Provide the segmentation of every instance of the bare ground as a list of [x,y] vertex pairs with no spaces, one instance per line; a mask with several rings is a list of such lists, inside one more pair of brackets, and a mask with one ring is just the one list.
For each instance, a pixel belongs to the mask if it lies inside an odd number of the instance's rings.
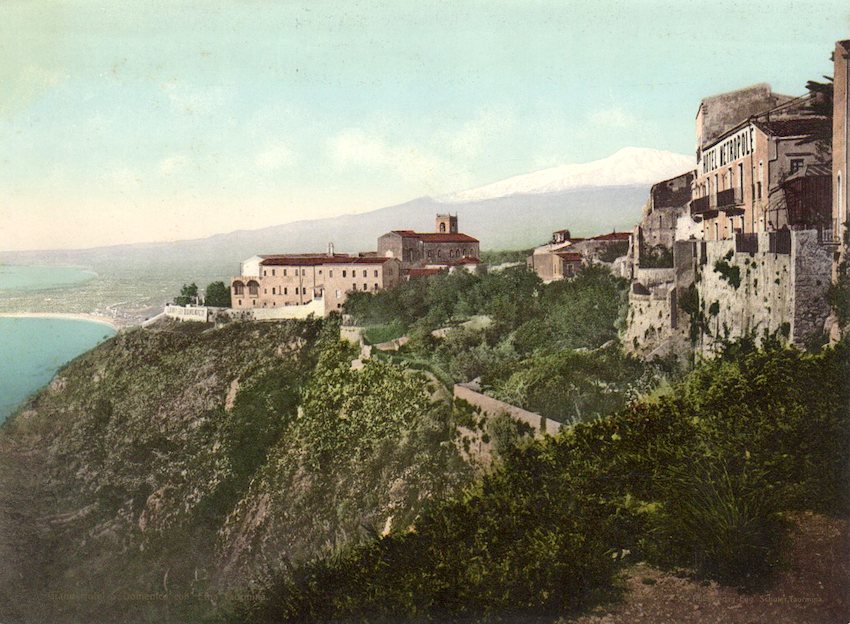
[[644,564],[638,564],[629,569],[622,580],[623,597],[620,603],[600,607],[578,618],[567,620],[571,624],[689,624],[847,624],[850,620],[850,533],[847,520],[806,513],[793,516],[794,528],[787,556],[786,567],[766,589],[747,592],[696,579],[685,573],[664,572]]

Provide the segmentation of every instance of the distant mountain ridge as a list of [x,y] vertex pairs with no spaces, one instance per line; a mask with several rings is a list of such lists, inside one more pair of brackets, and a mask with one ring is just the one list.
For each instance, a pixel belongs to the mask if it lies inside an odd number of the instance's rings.
[[374,211],[322,219],[298,221],[254,230],[240,230],[195,240],[121,245],[80,250],[0,252],[0,261],[19,264],[78,264],[112,268],[179,264],[186,273],[203,268],[205,274],[212,270],[229,275],[241,260],[257,253],[282,253],[324,251],[332,241],[336,250],[352,252],[375,250],[377,236],[394,229],[433,230],[435,213],[450,212],[458,214],[461,230],[480,239],[482,250],[527,248],[546,240],[554,229],[569,228],[576,236],[630,229],[638,221],[651,184],[684,172],[693,167],[692,159],[683,155],[641,148],[624,148],[608,158],[588,163],[553,168],[440,198],[424,197]]

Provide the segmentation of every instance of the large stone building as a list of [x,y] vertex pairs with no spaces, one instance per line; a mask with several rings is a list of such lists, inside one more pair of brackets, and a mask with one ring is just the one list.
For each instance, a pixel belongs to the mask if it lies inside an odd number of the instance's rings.
[[569,278],[578,274],[584,265],[602,262],[611,264],[618,258],[627,256],[631,238],[630,232],[613,232],[589,238],[573,238],[568,229],[554,231],[550,241],[535,248],[527,258],[526,265],[532,270],[545,282],[549,282]]
[[[835,113],[832,120],[822,109],[817,92],[796,98],[772,93],[765,84],[702,100],[697,116],[697,167],[692,176],[690,201],[684,209],[683,176],[653,187],[648,209],[635,233],[628,319],[623,339],[626,348],[643,356],[674,354],[685,357],[694,353],[709,356],[725,341],[747,335],[778,335],[801,347],[824,341],[830,312],[827,296],[837,245],[837,224],[846,217],[847,164],[838,153],[846,144],[847,41],[836,47]],[[646,250],[669,244],[672,252],[663,262],[646,262]],[[659,200],[669,206],[669,213],[657,210]]]
[[469,266],[471,262],[477,263],[480,256],[479,241],[471,236],[459,232],[457,216],[449,215],[437,215],[435,232],[420,233],[409,230],[396,230],[380,236],[378,240],[378,256],[399,259],[404,270],[427,267],[438,268],[438,267]]
[[401,262],[394,258],[373,256],[354,256],[335,254],[331,251],[327,254],[259,255],[242,262],[240,275],[231,279],[232,307],[237,310],[268,308],[278,308],[307,305],[322,298],[324,314],[341,308],[350,292],[358,291],[375,292],[395,286],[401,280]]
[[[815,115],[811,109],[812,95],[795,98],[773,94],[767,87],[760,87],[718,96],[702,103],[697,114],[697,168],[692,190],[691,217],[702,224],[702,237],[706,240],[731,239],[736,233],[751,234],[782,229],[826,228],[831,216],[827,168],[830,158],[828,147],[832,131],[829,116]],[[730,114],[720,115],[724,96],[747,93],[746,106],[733,107]],[[746,118],[738,117],[745,111],[751,113]]]
[[832,225],[836,241],[843,241],[848,218],[847,203],[850,196],[850,160],[848,156],[848,117],[850,117],[850,100],[847,93],[850,88],[850,40],[837,42],[834,52],[834,82],[832,144],[832,159],[833,198]]

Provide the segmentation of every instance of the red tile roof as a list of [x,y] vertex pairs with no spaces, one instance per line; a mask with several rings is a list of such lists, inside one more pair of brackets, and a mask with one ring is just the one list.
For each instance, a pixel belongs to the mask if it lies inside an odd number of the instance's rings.
[[405,238],[414,238],[426,242],[434,243],[447,242],[479,242],[478,240],[466,234],[460,233],[420,233],[408,230],[397,230],[392,232],[398,234]]
[[802,136],[825,139],[832,137],[832,120],[828,118],[816,117],[797,117],[799,118],[772,120],[768,121],[764,120],[757,120],[753,122],[768,134],[779,137]]
[[392,258],[375,256],[358,256],[336,255],[332,256],[315,254],[311,255],[305,254],[292,254],[288,255],[265,256],[260,264],[264,266],[317,266],[329,264],[383,264]]
[[582,254],[577,252],[556,252],[557,256],[569,262],[582,262],[583,258]]
[[444,272],[446,269],[438,268],[412,268],[407,270],[407,275],[410,277],[421,277],[439,274]]

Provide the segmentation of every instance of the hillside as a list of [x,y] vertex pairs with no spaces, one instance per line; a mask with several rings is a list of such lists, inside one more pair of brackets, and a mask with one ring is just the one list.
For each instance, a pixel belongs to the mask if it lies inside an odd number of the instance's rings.
[[[469,476],[455,448],[449,410],[431,405],[429,387],[418,377],[373,361],[360,372],[350,372],[351,353],[336,340],[337,326],[306,323],[255,325],[236,324],[217,330],[169,324],[120,334],[63,368],[53,382],[0,430],[0,554],[5,566],[0,578],[0,621],[138,621],[140,616],[165,621],[186,621],[212,609],[205,592],[212,592],[219,603],[231,592],[245,589],[270,570],[302,562],[375,533],[411,524],[426,500],[437,500]],[[132,597],[159,592],[170,598],[147,600]]]

